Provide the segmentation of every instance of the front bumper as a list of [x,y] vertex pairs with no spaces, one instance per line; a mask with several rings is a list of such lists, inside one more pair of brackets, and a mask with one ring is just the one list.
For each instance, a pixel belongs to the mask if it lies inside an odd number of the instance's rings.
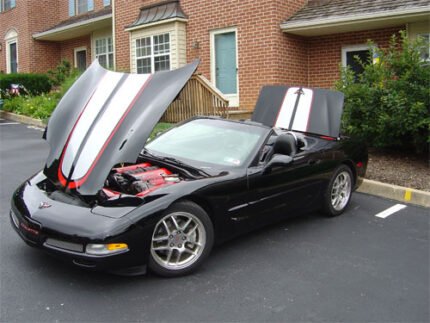
[[[113,271],[120,271],[129,268],[141,268],[146,265],[148,259],[151,234],[150,230],[132,224],[123,218],[117,219],[96,214],[89,208],[68,204],[50,199],[47,194],[30,180],[17,189],[11,201],[10,220],[12,226],[21,238],[29,245],[43,250],[65,261],[81,267],[98,270]],[[104,244],[109,243],[126,243],[128,248],[109,255],[92,255],[85,252],[88,243]],[[45,208],[38,207],[43,203],[50,206]]]

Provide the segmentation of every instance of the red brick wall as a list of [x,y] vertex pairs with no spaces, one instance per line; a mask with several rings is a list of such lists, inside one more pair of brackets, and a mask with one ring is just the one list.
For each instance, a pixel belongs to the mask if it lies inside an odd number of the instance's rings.
[[373,40],[379,47],[383,48],[388,46],[389,40],[392,35],[399,32],[404,26],[388,28],[383,29],[344,33],[324,36],[313,37],[308,40],[309,52],[309,86],[316,87],[329,88],[333,87],[334,83],[339,77],[339,64],[341,64],[342,46],[366,44],[369,39]]
[[[263,84],[287,83],[307,84],[307,70],[301,59],[307,58],[305,41],[299,37],[287,35],[281,32],[280,25],[282,21],[301,7],[305,1],[267,0],[233,0],[229,1],[221,0],[204,1],[182,0],[181,6],[189,18],[187,25],[187,61],[197,57],[202,60],[198,70],[210,80],[210,31],[217,29],[229,27],[237,27],[238,33],[239,89],[240,105],[241,109],[253,109],[259,90]],[[129,33],[124,31],[124,27],[134,21],[138,15],[141,6],[159,2],[154,0],[145,1],[139,0],[130,1],[124,0],[117,0],[115,4],[116,38],[116,68],[122,70],[130,70]],[[200,43],[199,49],[192,49],[192,45],[196,40]]]
[[[59,8],[59,21],[62,21],[70,18],[69,13],[69,1],[67,0],[57,0]],[[103,0],[94,0],[94,11],[97,11],[104,8],[103,4]],[[113,0],[111,0],[111,4]]]
[[87,49],[87,58],[86,62],[88,67],[91,63],[91,38],[88,34],[88,36],[81,37],[66,41],[60,43],[60,54],[61,60],[65,60],[69,61],[74,67],[74,49],[80,47],[86,47]]
[[[16,7],[9,11],[0,13],[0,41],[2,45],[2,51],[0,51],[0,71],[6,71],[6,47],[4,38],[7,32],[13,27],[18,33],[18,68],[19,72],[45,72],[56,65],[59,58],[58,45],[54,43],[40,42],[33,40],[32,35],[36,32],[41,31],[55,24],[58,19],[58,0],[46,0],[42,1],[36,0],[29,0],[25,1],[16,1]],[[50,11],[50,15],[44,15],[42,20],[39,14]]]

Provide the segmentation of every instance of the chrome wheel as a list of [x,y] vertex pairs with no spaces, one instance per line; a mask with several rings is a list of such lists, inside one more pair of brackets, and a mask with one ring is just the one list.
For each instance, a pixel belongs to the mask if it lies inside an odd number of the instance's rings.
[[331,190],[331,204],[334,210],[339,211],[343,210],[348,203],[351,193],[352,186],[352,182],[351,175],[346,171],[341,171],[336,177],[333,183]]
[[190,266],[196,262],[202,254],[206,244],[206,231],[204,226],[200,219],[191,213],[185,212],[175,212],[167,215],[160,220],[156,225],[153,233],[150,252],[155,262],[160,266],[166,269],[173,270],[178,270],[186,268]]

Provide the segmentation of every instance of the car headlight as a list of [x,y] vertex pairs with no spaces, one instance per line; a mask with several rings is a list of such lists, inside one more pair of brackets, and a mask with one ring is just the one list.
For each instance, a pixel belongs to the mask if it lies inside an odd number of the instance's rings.
[[123,252],[128,251],[128,245],[125,243],[111,243],[107,244],[88,244],[86,247],[86,253],[92,255],[108,255]]

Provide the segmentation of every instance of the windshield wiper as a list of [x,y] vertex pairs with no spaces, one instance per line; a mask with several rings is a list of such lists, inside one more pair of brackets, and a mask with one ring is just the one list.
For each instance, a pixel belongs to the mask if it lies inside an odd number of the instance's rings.
[[143,148],[142,153],[147,156],[151,158],[159,160],[168,162],[196,172],[201,175],[204,176],[210,176],[209,174],[199,168],[192,166],[181,161],[175,158],[171,157],[155,155],[149,152],[147,148]]
[[209,174],[197,167],[187,164],[182,161],[172,157],[160,157],[162,156],[158,157],[158,158],[164,161],[170,162],[177,165],[193,170],[197,172],[201,175],[205,176],[209,176]]

